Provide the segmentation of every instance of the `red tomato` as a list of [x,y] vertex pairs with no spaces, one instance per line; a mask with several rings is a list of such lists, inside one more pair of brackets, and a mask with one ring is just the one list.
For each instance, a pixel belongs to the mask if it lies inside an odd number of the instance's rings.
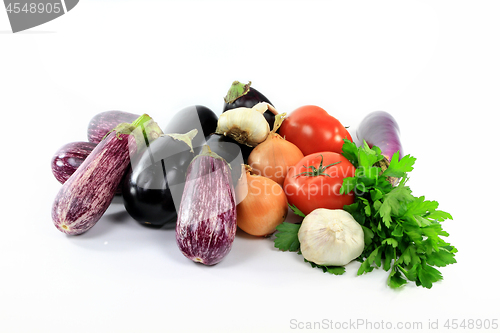
[[342,209],[344,205],[348,205],[354,203],[354,196],[353,192],[341,195],[339,191],[345,177],[354,177],[355,168],[347,159],[340,154],[332,152],[321,152],[306,156],[293,167],[289,169],[285,180],[283,186],[289,204],[294,205],[302,212],[307,215],[317,208],[336,209]]
[[344,126],[335,118],[327,113],[324,109],[313,105],[306,105],[299,108],[290,113],[284,121],[279,130],[280,135],[297,146],[305,156],[314,153],[325,151],[329,151],[342,153],[343,139],[346,138],[352,142],[351,136]]

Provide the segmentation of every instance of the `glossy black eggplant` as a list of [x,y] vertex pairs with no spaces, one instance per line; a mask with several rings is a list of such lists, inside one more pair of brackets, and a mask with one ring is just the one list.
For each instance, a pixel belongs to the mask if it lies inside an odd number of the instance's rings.
[[[231,86],[224,100],[224,105],[223,112],[236,108],[240,107],[244,107],[251,108],[260,102],[266,102],[274,106],[269,99],[257,90],[251,87],[251,81],[247,84],[240,83],[239,81],[234,81]],[[269,124],[271,130],[274,126],[275,115],[270,111],[268,110],[263,114]]]
[[154,141],[140,156],[137,161],[133,162],[131,168],[124,178],[122,190],[122,194],[125,207],[129,214],[140,224],[153,227],[161,227],[167,225],[174,225],[177,219],[176,204],[180,204],[188,165],[195,156],[195,152],[191,150],[185,142],[175,139],[168,135],[164,135]]
[[[193,158],[201,153],[203,147],[196,147],[191,151],[185,142],[178,141],[168,136],[157,138],[132,166],[132,168],[125,177],[122,189],[122,193],[125,206],[130,215],[140,224],[152,227],[173,227],[177,219],[177,212],[183,192],[187,169]],[[231,176],[235,188],[241,173],[241,166],[243,162],[241,146],[222,135],[212,134],[206,138],[206,143],[213,152],[224,158],[231,167]],[[252,149],[245,146],[244,149]],[[250,153],[246,151],[245,155]]]
[[198,129],[198,135],[195,136],[192,143],[193,147],[198,147],[203,145],[205,141],[204,138],[215,132],[217,126],[218,116],[210,109],[201,105],[194,105],[185,108],[175,114],[164,130],[164,133],[186,133],[194,129]]

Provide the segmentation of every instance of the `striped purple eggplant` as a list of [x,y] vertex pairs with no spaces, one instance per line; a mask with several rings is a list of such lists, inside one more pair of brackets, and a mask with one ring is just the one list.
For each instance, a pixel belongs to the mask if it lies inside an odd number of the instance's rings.
[[59,148],[52,158],[51,162],[52,172],[56,179],[62,184],[64,184],[90,154],[97,145],[97,144],[89,142],[70,142]]
[[[384,111],[375,111],[368,114],[361,122],[357,130],[357,136],[361,143],[365,140],[370,147],[376,146],[380,148],[382,154],[386,158],[379,162],[383,172],[388,166],[394,153],[399,151],[399,158],[403,157],[403,151],[399,136],[400,133],[398,124],[392,115]],[[399,178],[391,177],[387,177],[390,183],[395,186],[399,182]]]
[[54,201],[52,209],[52,218],[57,229],[64,233],[71,235],[82,234],[94,226],[109,206],[118,186],[129,166],[131,157],[145,145],[144,135],[148,136],[150,142],[163,133],[156,123],[147,115],[142,115],[131,124],[124,123],[119,125],[101,141],[70,178],[63,184]]
[[187,258],[206,265],[213,265],[219,263],[231,250],[237,228],[235,194],[229,166],[225,160],[211,151],[209,147],[205,145],[201,154],[195,157],[188,167],[185,186],[180,205],[176,227],[176,239],[178,247]]
[[[53,156],[51,162],[52,172],[56,179],[63,185],[90,154],[97,145],[97,144],[89,142],[85,142],[74,142],[68,143],[59,148],[57,152]],[[115,195],[122,195],[122,184],[120,184],[116,190]]]
[[90,120],[87,131],[88,141],[94,143],[98,144],[103,138],[107,134],[111,131],[117,126],[122,123],[130,123],[139,117],[139,115],[131,113],[120,111],[106,111],[100,113],[96,115]]

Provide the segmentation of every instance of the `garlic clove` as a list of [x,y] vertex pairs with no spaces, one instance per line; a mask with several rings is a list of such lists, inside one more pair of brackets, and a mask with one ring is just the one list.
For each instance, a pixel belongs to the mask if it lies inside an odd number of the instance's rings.
[[319,265],[334,266],[342,266],[357,258],[364,251],[364,233],[362,228],[356,220],[346,211],[339,209],[333,210],[320,208],[315,210],[305,217],[302,223],[298,234],[301,252],[304,258]]
[[219,118],[216,133],[218,134],[222,134],[231,138],[239,143],[254,147],[266,139],[270,131],[269,125],[264,116],[262,109],[265,107],[267,111],[267,103],[259,103],[253,108],[241,107],[226,111]]

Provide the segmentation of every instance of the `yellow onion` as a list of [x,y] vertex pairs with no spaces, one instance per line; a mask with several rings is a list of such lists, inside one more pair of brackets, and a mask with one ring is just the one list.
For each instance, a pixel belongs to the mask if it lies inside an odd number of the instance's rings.
[[300,149],[294,144],[288,141],[276,133],[276,132],[283,121],[286,114],[284,113],[276,116],[273,130],[270,132],[265,141],[256,146],[249,155],[248,162],[254,173],[268,178],[283,186],[283,184],[289,169],[297,164],[304,156]]
[[251,174],[251,168],[246,164],[243,168],[242,175],[236,189],[236,194],[246,192],[246,196],[237,206],[237,223],[238,227],[250,235],[259,236],[265,236],[274,232],[277,226],[285,220],[288,212],[288,205],[286,196],[281,186],[275,182],[268,178]]

